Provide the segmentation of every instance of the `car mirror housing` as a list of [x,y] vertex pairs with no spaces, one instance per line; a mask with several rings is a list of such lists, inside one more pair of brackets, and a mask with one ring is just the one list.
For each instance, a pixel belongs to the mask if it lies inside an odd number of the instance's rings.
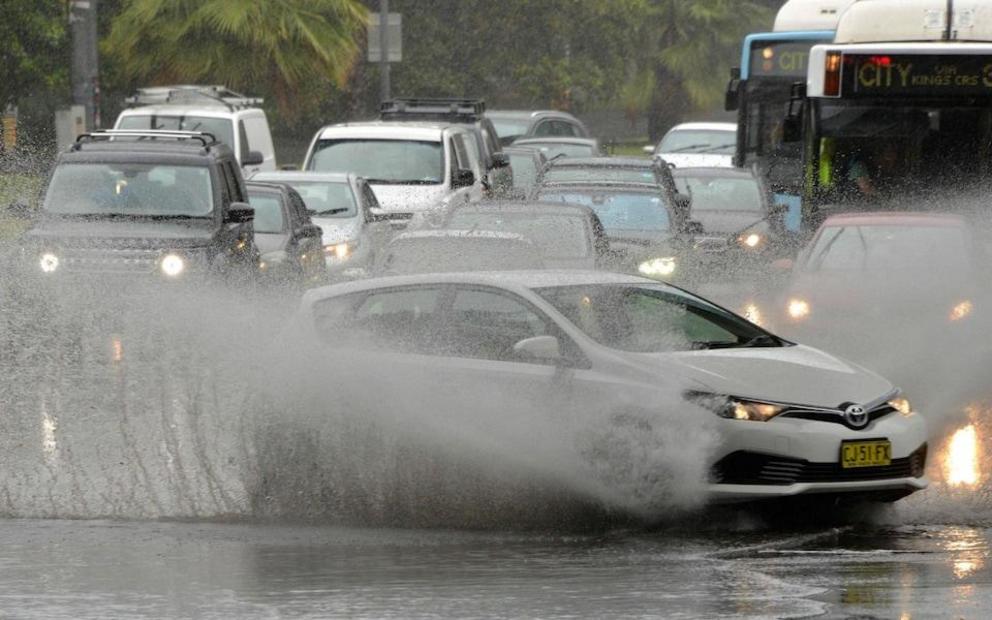
[[452,187],[457,188],[474,186],[475,180],[475,176],[472,170],[460,169],[454,174],[452,181]]
[[25,203],[20,201],[16,201],[9,204],[6,210],[8,215],[9,216],[15,219],[30,219],[31,215],[31,208]]
[[255,211],[248,203],[233,202],[230,205],[225,216],[225,223],[246,223],[254,220]]
[[253,166],[258,166],[264,164],[264,155],[259,151],[250,150],[242,163],[242,167]]
[[519,341],[513,347],[513,352],[538,360],[552,362],[556,362],[561,360],[561,351],[558,339],[552,336],[538,336]]
[[509,156],[505,153],[501,152],[497,152],[492,154],[492,168],[496,169],[508,167],[510,164],[510,160]]

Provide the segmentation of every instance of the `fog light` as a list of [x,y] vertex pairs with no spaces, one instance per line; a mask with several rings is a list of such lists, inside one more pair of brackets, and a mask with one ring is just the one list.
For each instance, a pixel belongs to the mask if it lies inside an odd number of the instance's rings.
[[665,257],[652,259],[641,263],[638,268],[639,272],[644,275],[651,276],[670,276],[676,271],[676,259],[673,257]]
[[52,253],[46,253],[41,255],[39,262],[40,269],[45,273],[51,273],[57,270],[60,262],[58,256]]
[[168,254],[161,259],[160,266],[161,270],[166,276],[175,277],[179,275],[184,271],[185,265],[184,261],[180,256],[173,254]]
[[744,235],[739,238],[740,243],[745,246],[752,249],[758,247],[762,243],[763,239],[761,235],[756,233],[752,233],[750,234]]
[[335,258],[339,260],[344,260],[350,257],[352,250],[350,244],[346,242],[324,246],[324,251],[327,256]]

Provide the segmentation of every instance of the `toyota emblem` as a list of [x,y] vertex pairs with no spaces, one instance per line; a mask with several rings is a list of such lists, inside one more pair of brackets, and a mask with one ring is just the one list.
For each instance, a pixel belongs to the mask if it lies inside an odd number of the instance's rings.
[[864,427],[868,424],[869,420],[867,412],[863,406],[857,404],[848,406],[844,412],[844,417],[845,419],[851,427],[860,429]]

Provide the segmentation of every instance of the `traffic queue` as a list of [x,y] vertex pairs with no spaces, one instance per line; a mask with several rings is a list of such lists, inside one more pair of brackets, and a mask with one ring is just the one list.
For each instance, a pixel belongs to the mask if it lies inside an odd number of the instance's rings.
[[[750,36],[728,92],[728,109],[741,109],[738,123],[688,123],[675,127],[641,157],[609,157],[583,122],[566,112],[492,110],[474,99],[397,99],[383,102],[376,120],[328,125],[316,131],[299,170],[278,170],[265,116],[257,101],[219,87],[176,86],[141,90],[111,130],[84,135],[58,159],[36,221],[22,241],[20,270],[36,292],[108,275],[156,282],[260,288],[300,303],[296,311],[312,340],[324,346],[382,355],[424,377],[482,375],[531,404],[554,398],[602,404],[604,419],[641,428],[653,423],[643,410],[614,410],[619,393],[638,403],[672,401],[655,395],[679,393],[686,415],[711,415],[722,440],[710,463],[709,498],[729,502],[802,497],[831,501],[893,501],[926,487],[931,431],[900,387],[861,365],[889,344],[872,340],[898,316],[906,332],[927,329],[965,347],[980,330],[976,318],[990,296],[980,276],[984,243],[965,215],[907,212],[896,198],[895,159],[906,152],[921,179],[939,147],[960,176],[977,174],[961,136],[989,130],[989,107],[956,105],[948,86],[923,98],[909,85],[881,84],[882,70],[938,71],[930,45],[866,44],[858,28],[884,0],[835,12],[836,48],[827,31],[796,19],[798,0],[785,6],[777,32]],[[946,43],[941,61],[960,75],[972,70],[976,43]],[[796,65],[776,65],[778,54],[791,52],[808,47],[809,91],[792,86]],[[762,88],[786,103],[757,127],[750,97]],[[839,334],[854,342],[849,361],[832,350]],[[970,101],[979,95],[969,80],[960,94]],[[973,15],[956,25],[980,28]]]

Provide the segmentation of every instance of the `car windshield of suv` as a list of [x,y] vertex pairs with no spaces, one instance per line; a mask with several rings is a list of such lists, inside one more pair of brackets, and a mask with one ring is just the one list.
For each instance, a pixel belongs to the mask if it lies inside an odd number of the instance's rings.
[[319,140],[309,164],[308,170],[322,172],[349,172],[365,178],[372,184],[440,184],[444,181],[444,158],[441,142],[430,141],[341,139],[341,140]]
[[535,291],[588,336],[604,346],[629,352],[646,353],[726,348],[783,346],[783,342],[740,317],[687,293],[661,286],[592,284],[588,285],[539,288]]
[[595,211],[607,233],[612,234],[624,231],[639,230],[657,232],[670,231],[670,223],[668,211],[660,196],[644,193],[627,193],[618,191],[607,193],[594,193],[570,191],[545,191],[538,193],[538,200],[544,202],[558,202],[588,206]]
[[316,217],[328,217],[343,218],[354,217],[357,213],[357,205],[355,196],[349,183],[345,182],[298,181],[287,181],[289,185],[299,193],[308,209],[314,211]]
[[284,233],[285,224],[283,207],[278,197],[270,193],[253,192],[249,191],[249,204],[255,211],[253,226],[255,233]]
[[187,218],[194,217],[211,217],[214,206],[213,188],[209,168],[202,166],[168,165],[127,163],[64,163],[56,168],[46,193],[44,208],[48,213],[77,216],[115,216]]
[[702,153],[728,155],[733,155],[736,147],[736,132],[721,130],[676,130],[667,134],[661,142],[658,151],[660,153]]
[[540,214],[529,212],[511,213],[494,210],[488,213],[463,209],[455,211],[447,224],[447,228],[459,230],[487,230],[520,234],[534,243],[547,258],[573,258],[589,256],[592,252],[589,230],[583,218],[573,215]]
[[212,134],[217,140],[234,148],[234,132],[232,120],[227,118],[216,118],[191,115],[187,116],[176,116],[133,114],[122,117],[118,125],[118,129],[176,131],[204,132]]
[[549,183],[586,182],[591,183],[640,183],[659,184],[653,169],[645,168],[596,166],[553,166],[544,174],[543,181]]
[[504,142],[513,140],[522,136],[526,135],[529,125],[529,120],[516,120],[509,118],[501,119],[491,118],[498,137]]
[[676,176],[675,183],[678,190],[692,198],[692,211],[736,211],[761,213],[763,209],[761,190],[757,181],[753,179],[706,176]]
[[881,226],[830,226],[823,229],[810,253],[804,267],[805,271],[852,271],[894,273],[903,272],[922,276],[926,274],[961,274],[969,269],[968,253],[970,246],[964,230],[958,227],[936,226],[911,226],[885,225]]

